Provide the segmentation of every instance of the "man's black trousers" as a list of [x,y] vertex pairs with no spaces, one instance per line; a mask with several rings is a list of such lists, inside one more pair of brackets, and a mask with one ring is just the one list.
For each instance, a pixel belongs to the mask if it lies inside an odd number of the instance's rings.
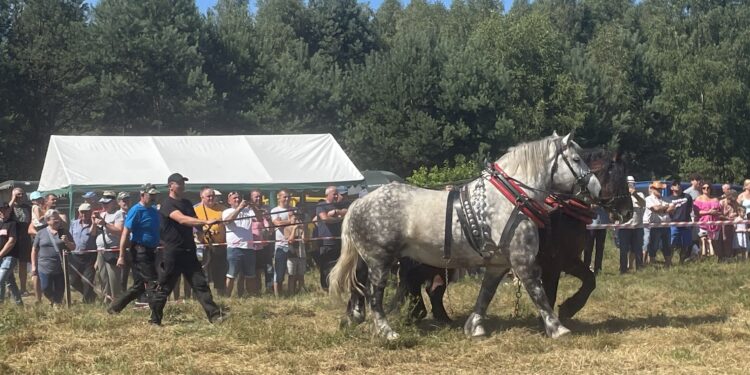
[[197,257],[195,249],[164,249],[162,256],[162,261],[160,265],[158,286],[155,296],[154,303],[156,318],[154,322],[160,324],[163,317],[163,310],[166,304],[167,298],[172,291],[181,274],[191,287],[194,295],[202,306],[209,320],[212,321],[221,315],[220,310],[213,300],[212,295],[207,280],[200,263]]
[[133,279],[133,284],[127,291],[111,304],[110,308],[115,312],[120,312],[131,302],[137,299],[145,293],[152,312],[151,317],[151,322],[160,323],[159,316],[155,315],[154,300],[158,278],[155,261],[156,255],[156,249],[139,246],[134,246],[129,251],[130,255]]

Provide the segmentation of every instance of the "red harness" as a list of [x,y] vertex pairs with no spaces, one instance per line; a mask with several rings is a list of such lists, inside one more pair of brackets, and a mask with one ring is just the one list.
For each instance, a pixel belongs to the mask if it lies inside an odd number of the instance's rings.
[[490,182],[499,190],[501,194],[518,207],[522,213],[528,217],[540,228],[544,228],[549,222],[548,210],[545,206],[529,197],[524,190],[520,188],[516,181],[511,178],[501,169],[497,163],[493,163],[492,166]]
[[562,213],[572,217],[586,224],[591,224],[596,215],[591,208],[590,205],[578,199],[573,198],[565,200],[552,194],[545,199],[545,203],[553,210],[562,210]]

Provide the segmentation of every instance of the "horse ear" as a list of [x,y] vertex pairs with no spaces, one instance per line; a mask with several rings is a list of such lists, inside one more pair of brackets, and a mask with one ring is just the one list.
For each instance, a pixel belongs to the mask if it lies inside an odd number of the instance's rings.
[[559,137],[559,135],[557,134],[556,130],[554,130],[552,136],[555,137]]
[[568,145],[569,145],[572,139],[573,133],[574,132],[571,132],[565,136],[562,141],[563,144]]

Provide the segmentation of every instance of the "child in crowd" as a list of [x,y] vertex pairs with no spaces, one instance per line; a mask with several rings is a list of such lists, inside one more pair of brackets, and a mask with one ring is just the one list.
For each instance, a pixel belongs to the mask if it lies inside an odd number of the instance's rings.
[[291,225],[284,228],[284,235],[289,242],[289,249],[287,263],[287,267],[289,276],[288,281],[288,289],[289,295],[293,295],[304,289],[304,277],[306,269],[306,245],[307,235],[300,210],[290,212],[289,218]]

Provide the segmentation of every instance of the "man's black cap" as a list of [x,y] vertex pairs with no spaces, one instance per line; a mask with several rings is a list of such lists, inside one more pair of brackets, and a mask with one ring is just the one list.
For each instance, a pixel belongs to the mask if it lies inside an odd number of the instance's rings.
[[168,177],[168,183],[174,182],[178,182],[178,183],[190,180],[178,173],[174,173]]

